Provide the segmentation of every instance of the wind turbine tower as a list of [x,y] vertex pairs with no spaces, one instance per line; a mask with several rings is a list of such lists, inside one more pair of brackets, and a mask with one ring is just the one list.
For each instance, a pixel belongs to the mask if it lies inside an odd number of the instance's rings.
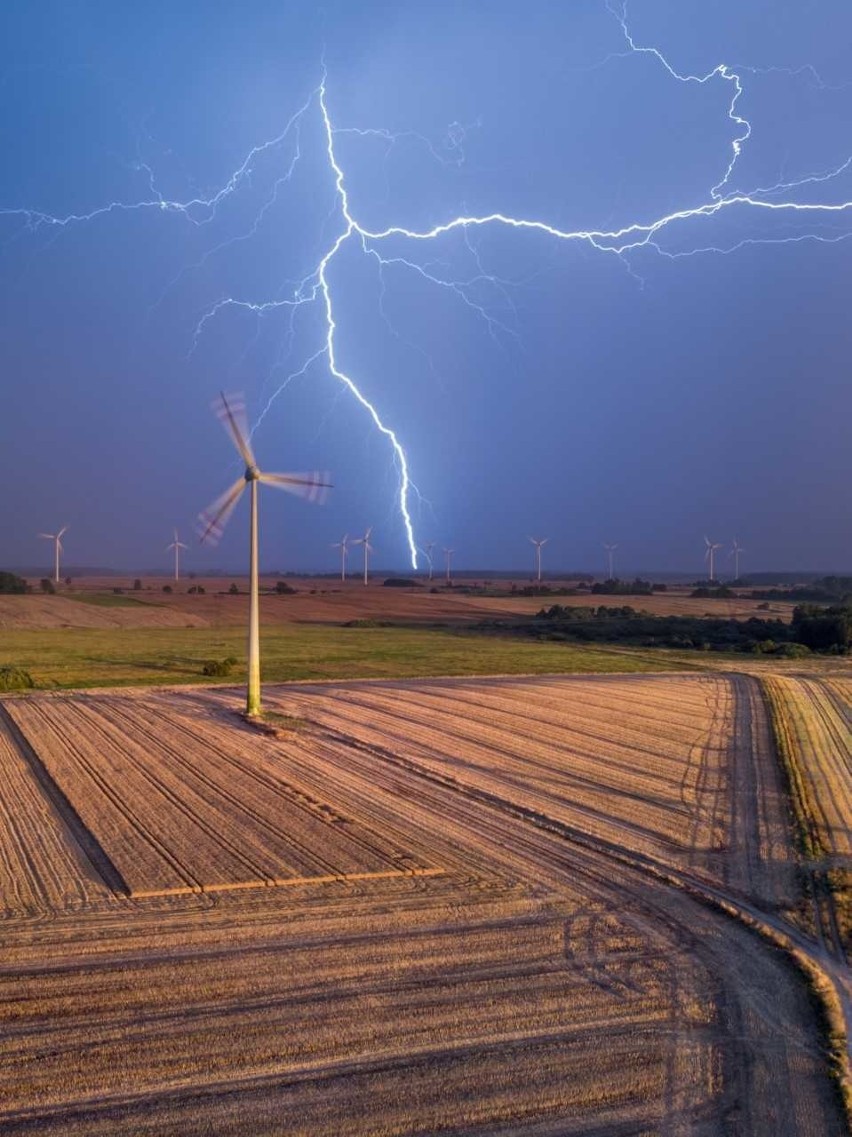
[[445,555],[446,563],[446,583],[451,585],[451,558],[455,550],[451,548],[444,548],[443,551]]
[[432,550],[436,542],[432,541],[424,544],[422,550],[427,559],[429,566],[428,580],[431,582],[433,579],[433,567]]
[[537,582],[541,584],[541,550],[544,544],[548,542],[549,538],[544,538],[538,539],[530,537],[529,540],[535,546],[535,550],[537,577]]
[[179,579],[179,562],[180,550],[189,548],[186,544],[180,542],[177,528],[174,529],[174,541],[166,547],[167,551],[174,549],[174,558],[175,562],[174,571],[174,579],[177,583]]
[[330,485],[324,473],[265,473],[259,469],[251,446],[243,399],[240,395],[227,397],[223,392],[213,407],[229,434],[245,465],[245,473],[199,516],[200,541],[215,544],[219,539],[243,491],[249,486],[250,492],[249,567],[250,593],[248,640],[248,674],[246,712],[249,717],[261,713],[259,633],[258,522],[258,484],[263,483],[314,501],[322,501],[324,492]]
[[734,557],[735,575],[735,580],[739,581],[739,558],[741,553],[745,551],[742,546],[739,545],[737,538],[734,538],[729,555]]
[[349,539],[348,534],[343,537],[341,541],[332,545],[331,548],[339,548],[341,551],[341,581],[345,583],[346,577],[346,562],[348,551],[348,543]]
[[363,545],[364,549],[364,569],[363,582],[366,587],[368,584],[368,571],[369,553],[375,551],[369,540],[372,532],[372,527],[368,527],[363,537],[352,541],[356,545]]
[[70,527],[66,525],[55,534],[39,533],[38,536],[44,539],[53,540],[55,544],[54,551],[54,579],[57,584],[60,580],[60,554],[63,550],[61,539]]
[[607,553],[608,565],[608,580],[614,580],[613,555],[618,546],[617,544],[612,544],[604,543],[603,546]]
[[712,543],[705,535],[704,539],[706,548],[705,556],[705,560],[709,561],[709,578],[710,582],[715,581],[714,566],[715,551],[722,547],[722,543]]

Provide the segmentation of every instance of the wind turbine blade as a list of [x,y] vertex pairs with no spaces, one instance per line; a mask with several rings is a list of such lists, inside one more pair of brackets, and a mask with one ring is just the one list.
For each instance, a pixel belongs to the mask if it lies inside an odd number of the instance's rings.
[[205,510],[199,514],[197,528],[201,542],[214,545],[218,542],[236,504],[247,483],[244,477],[241,477]]
[[222,391],[219,398],[212,405],[215,412],[225,426],[247,467],[252,467],[256,465],[255,458],[249,440],[249,433],[244,399],[242,394],[232,394],[228,397]]
[[309,473],[261,473],[259,480],[264,483],[268,484],[317,504],[322,504],[327,496],[327,492],[332,486],[328,479],[329,473],[316,471]]
[[40,538],[48,539],[52,540],[56,539],[57,535],[44,533],[40,533],[36,535]]
[[68,530],[71,526],[66,525],[62,527],[57,535],[57,538],[61,538]]

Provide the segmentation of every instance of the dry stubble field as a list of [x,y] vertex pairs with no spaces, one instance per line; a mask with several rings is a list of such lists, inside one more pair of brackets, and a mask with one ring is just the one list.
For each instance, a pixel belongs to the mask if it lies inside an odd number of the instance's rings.
[[[237,697],[225,689],[31,696],[0,701],[0,888],[3,922],[0,972],[0,1132],[14,1134],[571,1134],[601,1137],[751,1134],[824,1136],[845,1133],[811,999],[788,959],[712,903],[715,897],[784,929],[800,908],[799,875],[769,714],[758,678],[704,674],[319,684],[268,689],[268,706],[303,723],[275,738],[248,727],[232,714]],[[842,738],[826,729],[812,751],[829,782],[843,777]],[[848,715],[848,684],[813,680]],[[849,826],[848,804],[839,804],[839,826]]]

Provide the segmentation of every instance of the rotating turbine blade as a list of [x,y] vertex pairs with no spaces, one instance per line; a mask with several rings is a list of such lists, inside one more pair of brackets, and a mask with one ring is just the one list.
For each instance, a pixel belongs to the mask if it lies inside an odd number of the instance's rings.
[[259,480],[263,483],[268,484],[305,499],[316,504],[322,504],[326,499],[328,489],[332,488],[328,472],[315,471],[308,473],[260,473]]
[[57,538],[60,539],[68,530],[71,527],[67,525],[61,529],[57,535]]
[[48,539],[52,540],[56,539],[57,535],[44,533],[39,533],[37,536],[40,538]]
[[219,540],[234,508],[247,483],[244,477],[241,477],[205,510],[199,514],[197,528],[201,542],[215,545]]
[[223,423],[245,463],[247,468],[256,466],[256,461],[249,440],[249,433],[244,399],[242,394],[232,394],[228,396],[221,392],[220,397],[211,404],[217,416]]

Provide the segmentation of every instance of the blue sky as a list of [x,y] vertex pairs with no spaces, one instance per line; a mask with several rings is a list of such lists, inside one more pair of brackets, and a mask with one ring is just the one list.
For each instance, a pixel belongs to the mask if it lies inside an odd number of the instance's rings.
[[[550,536],[544,567],[603,568],[602,541],[618,541],[620,566],[701,572],[703,536],[744,545],[743,568],[852,569],[849,271],[852,252],[852,141],[852,16],[846,3],[634,1],[626,11],[601,3],[282,3],[12,4],[2,10],[0,218],[0,465],[7,490],[0,502],[0,562],[48,562],[36,532],[68,523],[67,563],[165,567],[172,525],[189,535],[196,514],[238,474],[233,452],[208,406],[219,389],[244,391],[254,421],[258,460],[270,470],[331,469],[336,489],[322,510],[271,491],[262,500],[262,564],[287,570],[335,568],[334,540],[373,524],[377,564],[402,569],[411,561],[407,510],[415,542],[454,546],[457,567],[531,568],[529,534]],[[348,224],[330,159],[319,89],[325,64],[325,109],[351,218],[363,233],[426,233],[459,217],[523,219],[551,230],[518,229],[501,222],[456,227],[434,238],[351,236],[328,258]],[[365,407],[329,368],[327,308],[317,271],[322,263],[334,320],[334,361],[404,448],[413,485],[402,502],[399,461]],[[216,550],[191,548],[186,567],[241,566],[247,531],[244,505]],[[634,226],[634,238],[593,237]]]

